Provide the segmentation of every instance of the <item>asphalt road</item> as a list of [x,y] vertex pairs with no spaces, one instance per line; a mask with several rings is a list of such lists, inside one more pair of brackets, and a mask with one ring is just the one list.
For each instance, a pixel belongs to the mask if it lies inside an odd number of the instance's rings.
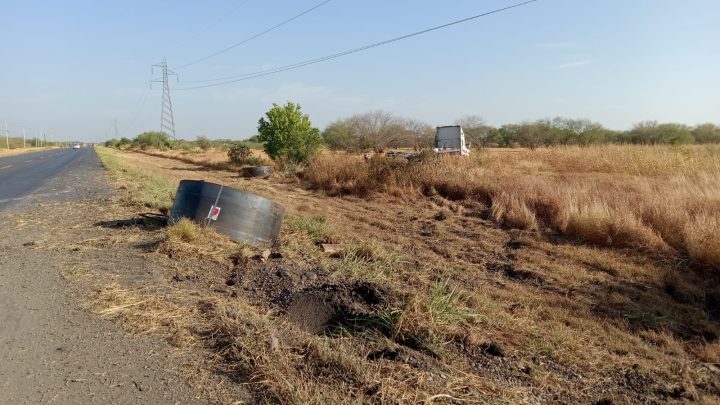
[[53,189],[52,184],[71,170],[86,167],[97,167],[99,163],[93,148],[70,149],[64,148],[0,158],[0,210],[19,203],[36,195],[41,188],[44,193],[62,193],[62,191]]

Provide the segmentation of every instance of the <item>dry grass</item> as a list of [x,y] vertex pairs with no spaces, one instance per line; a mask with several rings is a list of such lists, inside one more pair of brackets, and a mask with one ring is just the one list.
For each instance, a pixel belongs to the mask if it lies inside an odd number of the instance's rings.
[[[54,149],[54,147],[47,147],[43,148],[22,148],[8,149],[4,149],[0,148],[0,157],[11,156],[34,152],[38,152],[43,151]],[[4,146],[4,140],[3,142],[3,148]]]
[[407,199],[437,194],[452,200],[472,200],[487,203],[490,207],[489,215],[498,223],[507,227],[528,230],[544,228],[597,245],[626,247],[666,251],[671,249],[702,263],[719,267],[718,250],[720,234],[711,232],[720,220],[720,148],[716,146],[673,147],[661,146],[613,146],[553,148],[530,151],[503,150],[479,152],[470,158],[427,159],[413,162],[376,158],[365,164],[359,159],[339,154],[325,154],[305,170],[304,178],[310,186],[334,194],[351,194],[367,196],[373,193],[384,193]]
[[[243,247],[231,243],[214,246],[193,227],[167,230],[157,251],[174,271],[191,275],[198,284],[178,283],[162,293],[144,288],[131,297],[127,287],[114,287],[127,298],[107,301],[115,316],[160,333],[167,330],[192,346],[199,342],[217,356],[220,368],[253,390],[258,401],[288,403],[547,403],[552,401],[592,403],[606,398],[623,403],[689,398],[712,404],[719,395],[717,307],[720,303],[717,274],[653,252],[673,251],[679,243],[700,246],[715,226],[710,215],[685,235],[688,218],[704,218],[715,183],[704,151],[689,148],[692,163],[678,158],[672,165],[683,173],[669,176],[661,158],[638,165],[631,157],[621,163],[640,174],[629,176],[610,172],[611,167],[599,161],[578,167],[587,157],[606,154],[577,148],[531,152],[499,151],[465,160],[409,163],[397,161],[366,164],[355,157],[325,156],[303,174],[306,182],[342,198],[309,192],[281,175],[269,180],[244,180],[227,171],[198,171],[197,166],[148,155],[125,154],[123,162],[167,179],[202,178],[263,195],[284,205],[288,213],[279,250],[285,259],[342,285],[362,280],[385,292],[387,300],[378,310],[348,319],[343,330],[322,336],[303,332],[280,312],[259,304],[241,286],[225,287],[227,273],[236,270],[239,279],[250,276],[253,254],[244,252],[236,267],[227,264]],[[171,316],[178,302],[190,309],[176,325],[156,324],[137,316],[153,310],[157,298],[167,299],[168,312],[157,317]],[[323,254],[317,242],[346,243],[348,250],[334,258]],[[567,153],[575,173],[557,171],[552,153]],[[669,189],[685,206],[683,214],[662,207]],[[544,235],[558,231],[593,243],[579,244]],[[172,328],[181,324],[196,340],[186,340]],[[220,284],[229,291],[224,295],[206,287]],[[629,155],[653,152],[634,146]],[[647,225],[662,218],[663,229]],[[280,350],[272,349],[273,336],[280,341]],[[664,190],[652,200],[648,190]],[[661,153],[685,153],[666,148]],[[271,260],[266,271],[276,273]],[[682,194],[694,187],[692,198]]]
[[[174,150],[138,150],[138,152],[147,154],[153,156],[157,156],[170,158],[184,162],[198,165],[216,170],[238,170],[243,165],[235,165],[229,162],[227,152],[228,151],[212,149],[204,152],[198,150],[194,151]],[[252,149],[251,156],[265,162],[270,161],[267,155],[262,151]]]

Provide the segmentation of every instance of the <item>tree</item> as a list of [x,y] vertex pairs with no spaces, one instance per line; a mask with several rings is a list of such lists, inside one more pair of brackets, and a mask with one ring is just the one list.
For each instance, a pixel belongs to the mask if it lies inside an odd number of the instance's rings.
[[317,154],[323,142],[319,129],[313,127],[307,114],[303,114],[299,104],[288,102],[283,106],[276,104],[259,120],[258,125],[259,141],[264,142],[264,151],[274,160],[287,161],[301,164],[307,162]]
[[196,142],[198,146],[201,150],[205,151],[209,150],[212,146],[212,141],[206,136],[198,136],[196,140]]
[[658,124],[657,121],[644,121],[634,125],[633,129],[628,134],[630,142],[637,143],[662,144],[685,144],[694,142],[693,136],[690,130],[686,125],[671,123]]
[[435,128],[424,122],[413,119],[404,120],[403,125],[408,136],[407,137],[410,144],[405,146],[413,146],[416,150],[421,148],[432,147],[434,144]]
[[136,137],[135,141],[143,150],[149,147],[153,147],[162,149],[167,148],[171,146],[171,142],[169,137],[166,133],[162,132],[153,131],[149,131],[141,134]]
[[696,143],[720,143],[720,127],[712,123],[707,123],[696,126],[692,131],[692,134],[695,139]]
[[461,126],[466,137],[471,146],[486,147],[491,141],[491,136],[493,133],[493,128],[487,125],[481,116],[475,115],[467,115],[456,121],[456,124]]
[[347,119],[348,123],[358,140],[358,147],[361,149],[383,149],[392,146],[397,146],[406,134],[399,119],[395,117],[390,113],[382,110],[377,110],[355,115]]
[[356,149],[358,145],[358,140],[347,120],[336,120],[338,121],[331,122],[322,133],[323,140],[332,150],[343,150],[350,151]]

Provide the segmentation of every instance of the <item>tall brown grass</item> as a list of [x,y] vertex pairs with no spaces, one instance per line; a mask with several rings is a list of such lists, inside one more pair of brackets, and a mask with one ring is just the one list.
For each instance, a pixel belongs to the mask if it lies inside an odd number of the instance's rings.
[[720,146],[631,146],[609,145],[590,147],[557,147],[534,150],[492,150],[477,152],[469,158],[457,157],[436,158],[431,156],[409,161],[385,158],[373,158],[368,163],[355,156],[329,153],[321,156],[304,171],[303,177],[311,187],[335,194],[352,194],[362,196],[384,193],[407,199],[437,194],[449,199],[480,201],[486,205],[488,216],[504,226],[531,230],[538,229],[556,232],[593,244],[670,252],[687,255],[698,262],[720,267],[720,155]]

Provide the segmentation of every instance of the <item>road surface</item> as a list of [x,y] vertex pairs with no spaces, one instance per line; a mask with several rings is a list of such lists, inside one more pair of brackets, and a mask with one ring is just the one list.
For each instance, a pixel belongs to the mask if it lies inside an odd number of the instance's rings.
[[[32,197],[35,191],[46,185],[50,185],[60,177],[74,169],[97,166],[98,162],[94,152],[91,148],[72,149],[64,148],[0,158],[0,210]],[[46,192],[62,192],[61,190],[50,187]]]
[[113,254],[106,249],[87,249],[79,252],[71,247],[87,239],[115,237],[114,231],[95,226],[91,212],[101,212],[116,197],[103,168],[91,147],[78,150],[64,149],[0,158],[0,404],[144,404],[207,403],[172,370],[179,370],[178,361],[169,356],[167,346],[152,337],[131,337],[115,323],[89,313],[83,306],[90,297],[80,289],[72,274],[89,269],[110,273],[126,262],[137,263],[128,267],[143,274],[149,271],[143,263],[142,251],[138,250]]

